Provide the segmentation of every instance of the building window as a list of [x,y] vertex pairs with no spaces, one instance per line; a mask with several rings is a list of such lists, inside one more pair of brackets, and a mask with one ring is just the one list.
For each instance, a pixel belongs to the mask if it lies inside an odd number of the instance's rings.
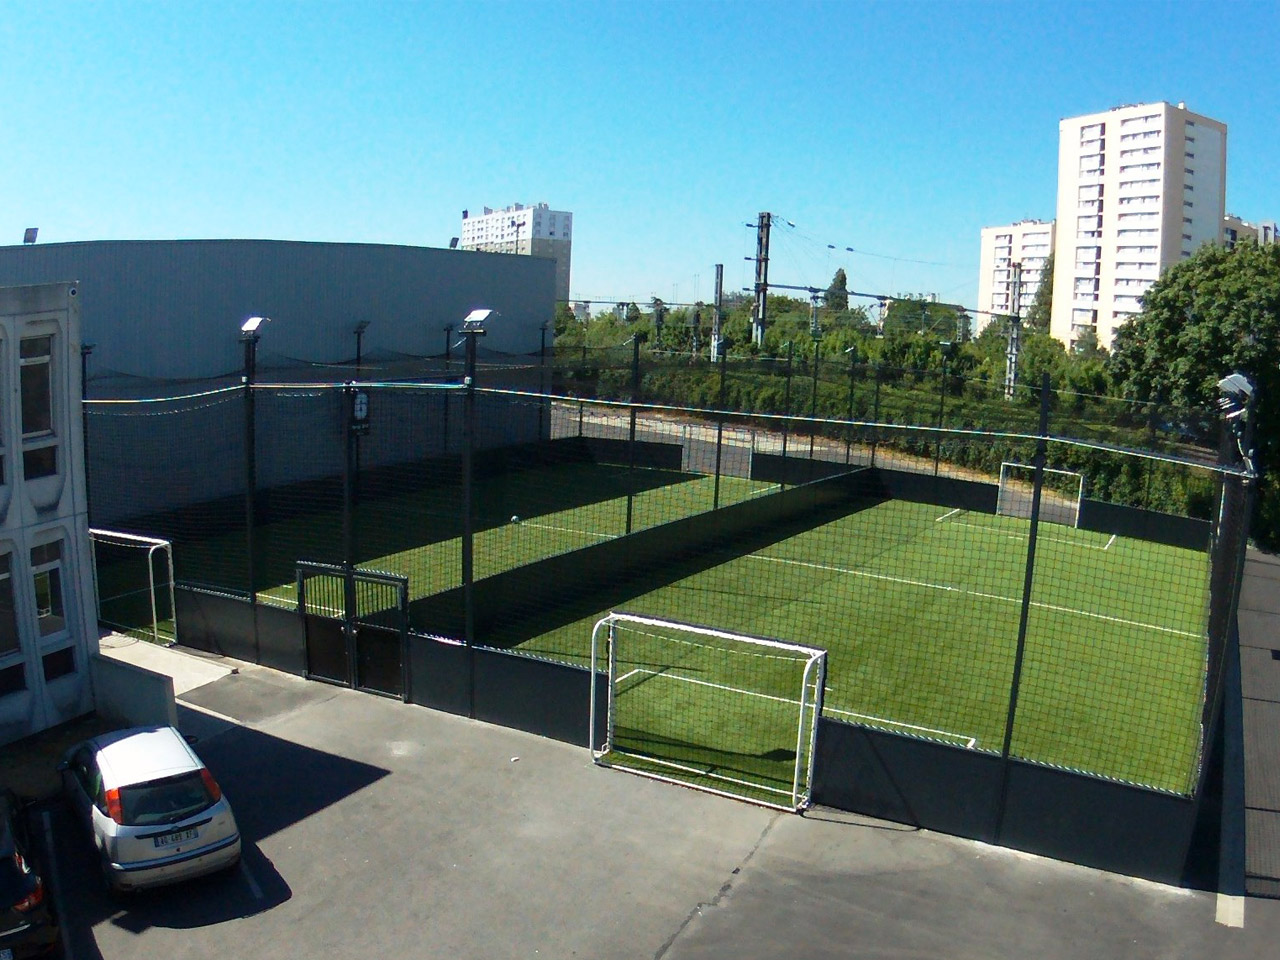
[[51,681],[75,672],[75,665],[74,648],[69,646],[45,655],[42,659],[44,678],[46,682]]
[[22,691],[26,689],[24,665],[20,663],[13,666],[0,670],[0,696]]
[[22,430],[24,438],[51,434],[53,426],[51,376],[52,336],[22,339],[20,346],[21,372],[20,376],[21,396]]
[[25,479],[30,480],[57,475],[57,445],[48,445],[23,451],[23,470]]
[[1193,202],[1190,200],[1184,200],[1184,207],[1190,208],[1193,207]]
[[1182,233],[1182,238],[1187,241],[1191,241],[1193,239],[1191,234],[1188,234],[1184,233],[1183,235]]
[[66,625],[61,578],[61,540],[33,547],[30,552],[39,630],[40,636],[47,636],[63,631]]
[[11,572],[11,554],[2,554],[0,558],[0,657],[6,656],[17,651],[20,645],[15,609]]

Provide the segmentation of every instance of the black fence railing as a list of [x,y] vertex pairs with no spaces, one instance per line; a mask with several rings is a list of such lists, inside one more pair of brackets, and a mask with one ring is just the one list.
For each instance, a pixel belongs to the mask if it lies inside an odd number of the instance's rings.
[[614,609],[824,647],[829,655],[825,714],[830,720],[1190,796],[1197,790],[1247,528],[1247,477],[1217,463],[1187,427],[1195,418],[1039,390],[1006,398],[998,385],[841,363],[755,360],[709,365],[619,351],[582,363],[505,364],[499,387],[461,381],[461,357],[450,359],[450,375],[412,383],[255,383],[161,399],[86,401],[92,524],[172,540],[178,581],[281,612],[295,607],[299,561],[382,571],[407,578],[409,628],[419,633],[577,666],[587,663],[592,623]]

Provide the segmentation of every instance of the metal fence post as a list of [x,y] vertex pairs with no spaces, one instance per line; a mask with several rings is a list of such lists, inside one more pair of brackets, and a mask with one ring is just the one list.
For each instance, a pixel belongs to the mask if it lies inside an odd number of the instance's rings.
[[783,420],[782,425],[783,430],[782,439],[782,456],[784,460],[787,455],[789,428],[790,405],[794,355],[794,342],[789,340],[787,363],[785,376]]
[[644,338],[639,332],[633,336],[632,377],[631,401],[629,421],[627,502],[626,507],[625,533],[631,534],[633,525],[633,509],[635,478],[637,411],[636,405],[639,401],[641,389],[640,348]]
[[713,509],[718,509],[720,500],[720,491],[722,467],[723,434],[725,415],[727,352],[725,345],[721,339],[718,359],[719,371],[719,379],[715,466],[713,498]]
[[[880,424],[880,418],[882,370],[881,362],[877,361],[874,367],[874,378],[873,423]],[[875,466],[879,432],[877,428],[873,426],[870,462],[871,467]]]
[[1002,765],[1001,784],[993,842],[999,843],[1004,826],[1008,795],[1011,747],[1025,651],[1029,613],[1032,597],[1039,518],[1046,460],[1049,423],[1049,376],[1046,372],[1042,377],[1039,428],[1035,454],[1033,458],[1034,478],[1027,552],[1016,651],[1010,689],[1007,715],[1001,754]]

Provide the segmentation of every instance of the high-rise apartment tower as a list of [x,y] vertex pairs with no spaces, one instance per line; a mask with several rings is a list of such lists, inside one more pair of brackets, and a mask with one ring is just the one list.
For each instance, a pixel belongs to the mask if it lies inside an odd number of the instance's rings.
[[1184,104],[1157,103],[1122,106],[1100,113],[1061,120],[1053,298],[1051,333],[1071,348],[1091,329],[1102,347],[1110,348],[1116,329],[1140,310],[1140,298],[1166,268],[1192,255],[1201,244],[1222,242],[1226,175],[1226,124],[1187,110]]

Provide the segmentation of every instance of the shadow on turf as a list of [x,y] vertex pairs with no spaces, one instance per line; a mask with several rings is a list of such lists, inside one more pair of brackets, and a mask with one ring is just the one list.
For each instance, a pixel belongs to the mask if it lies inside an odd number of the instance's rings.
[[[528,642],[570,624],[611,611],[624,611],[628,603],[653,591],[737,559],[837,519],[870,508],[883,501],[884,497],[854,496],[839,502],[827,504],[783,521],[763,524],[710,545],[672,540],[669,559],[651,564],[640,573],[603,583],[592,563],[592,547],[577,552],[581,559],[581,577],[558,579],[553,587],[544,587],[537,610],[524,607],[507,620],[495,614],[484,635],[483,645],[499,649],[520,648],[523,653],[537,654],[544,652]],[[425,613],[433,598],[411,604],[411,622],[420,622],[413,607],[421,605]],[[605,548],[622,543],[615,540]]]

